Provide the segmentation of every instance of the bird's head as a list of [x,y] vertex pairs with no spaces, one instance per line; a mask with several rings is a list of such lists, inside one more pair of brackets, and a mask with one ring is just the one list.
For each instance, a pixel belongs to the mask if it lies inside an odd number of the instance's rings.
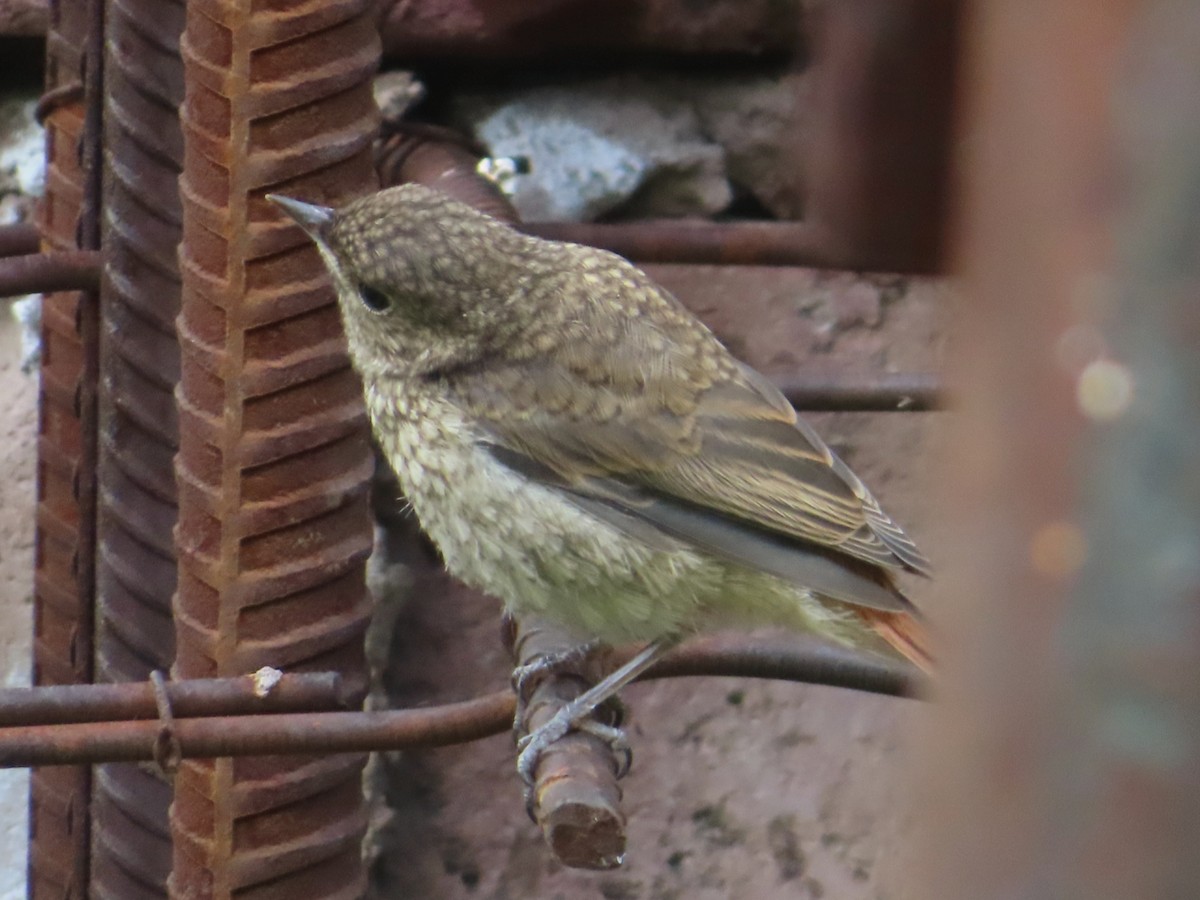
[[530,238],[434,189],[413,184],[387,189],[335,209],[268,194],[316,243],[336,289],[353,360],[364,375],[417,375],[475,362],[517,335],[536,253],[530,255]]

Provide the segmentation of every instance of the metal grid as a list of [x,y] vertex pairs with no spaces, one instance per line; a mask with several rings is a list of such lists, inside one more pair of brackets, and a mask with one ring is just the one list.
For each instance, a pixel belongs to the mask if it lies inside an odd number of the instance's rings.
[[[169,197],[174,173],[182,171],[183,280],[178,480],[180,495],[177,680],[238,675],[265,663],[343,671],[355,695],[363,689],[359,643],[366,613],[360,566],[369,546],[364,508],[369,465],[360,400],[335,338],[337,318],[313,252],[265,211],[260,194],[277,186],[335,200],[367,186],[373,120],[367,83],[376,58],[368,4],[351,0],[297,12],[231,12],[219,4],[192,0],[186,5],[185,80],[169,50],[185,19],[183,5],[141,16],[134,1],[96,3],[88,35],[97,47],[100,17],[107,7],[110,45],[109,152],[114,163],[103,264],[109,341],[83,340],[104,360],[101,563],[118,593],[99,591],[100,621],[121,622],[117,661],[102,663],[107,674],[141,678],[171,658],[162,611],[174,578],[163,537],[173,519],[174,484],[154,465],[133,480],[121,464],[131,435],[153,460],[167,461],[176,440],[168,397],[180,356],[168,335],[177,276],[171,260],[178,208],[146,206],[144,196]],[[511,722],[512,698],[504,695],[423,713],[296,713],[231,717],[226,707],[199,718],[161,689],[152,713],[142,686],[136,721],[35,726],[6,734],[5,759],[75,761],[223,757],[184,765],[175,781],[173,895],[225,896],[253,887],[300,896],[354,896],[364,888],[355,845],[363,827],[356,797],[359,758],[319,756],[330,751],[451,742],[481,736]],[[914,233],[864,236],[866,188],[914,175],[894,172],[879,158],[859,160],[830,183],[854,186],[849,218],[824,216],[818,197],[810,221],[695,226],[653,222],[616,226],[531,225],[529,231],[611,247],[641,261],[832,265],[928,271],[939,265],[940,201],[949,108],[947,87],[934,115],[887,137],[915,144],[924,165],[912,190],[934,195]],[[902,673],[829,652],[700,643],[660,667],[658,674],[739,672],[910,694],[915,688]],[[540,804],[550,845],[574,865],[601,865],[625,839],[610,768],[590,747],[564,764],[569,775],[589,767],[600,780],[582,805],[571,791]],[[918,410],[938,407],[942,396],[932,375],[894,375],[844,380],[795,378],[784,390],[803,409]],[[855,53],[830,52],[829,84],[841,85],[867,63],[883,58],[916,96],[927,87],[893,51],[915,33],[893,27],[931,15],[936,4],[914,2],[895,20],[876,14]],[[136,874],[112,818],[100,818],[91,884],[97,896],[158,895],[166,870],[151,853]],[[94,285],[103,260],[85,239],[80,253],[20,259],[0,270],[0,286]],[[714,51],[711,41],[688,39],[681,12],[662,2],[629,45]],[[379,164],[385,180],[438,178],[451,148],[418,142]],[[102,804],[132,803],[123,820],[160,835],[164,792],[156,803],[101,776]],[[393,14],[384,30],[399,50],[412,49],[413,24]],[[919,65],[945,75],[953,25]],[[845,43],[849,16],[832,12],[821,30],[833,50]],[[523,622],[515,643],[519,656],[540,651],[540,627]],[[182,155],[170,112],[187,80]],[[301,498],[293,493],[296,466],[325,475]],[[235,762],[233,755],[275,753],[286,748],[312,757]],[[520,56],[502,37],[463,52]],[[293,549],[300,531],[326,548],[300,560]],[[128,592],[139,565],[164,575]],[[102,861],[109,849],[126,880],[112,883]],[[150,611],[111,614],[132,593]],[[605,811],[587,830],[577,827],[579,809]],[[90,72],[85,92],[98,110],[99,72]],[[142,533],[148,507],[156,507],[154,534]],[[574,4],[545,4],[543,22]],[[131,779],[155,778],[151,770],[125,766]],[[273,298],[289,296],[286,315],[279,319]],[[732,36],[743,50],[763,35]],[[81,99],[69,90],[46,104]],[[62,702],[46,694],[41,710]],[[419,170],[422,152],[435,170]]]

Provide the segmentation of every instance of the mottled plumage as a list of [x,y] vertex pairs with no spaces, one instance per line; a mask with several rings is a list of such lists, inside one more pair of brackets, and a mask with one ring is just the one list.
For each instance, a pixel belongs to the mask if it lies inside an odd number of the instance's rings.
[[412,185],[386,190],[334,211],[276,198],[315,238],[337,288],[353,361],[363,376],[368,407],[377,437],[422,524],[441,550],[451,572],[500,598],[513,612],[537,611],[573,630],[581,640],[656,640],[718,625],[776,623],[806,629],[843,643],[880,650],[885,640],[922,666],[928,662],[911,607],[892,582],[898,570],[927,572],[927,561],[861,483],[763,377],[738,361],[677,301],[629,263],[604,251],[528,237],[431,189]]

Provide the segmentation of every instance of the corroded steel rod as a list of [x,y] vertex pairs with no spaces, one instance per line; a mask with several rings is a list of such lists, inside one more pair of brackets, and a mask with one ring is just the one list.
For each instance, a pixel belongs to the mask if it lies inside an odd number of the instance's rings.
[[35,225],[28,223],[17,223],[8,225],[0,226],[0,258],[33,254],[39,252],[40,242],[39,233]]
[[[216,711],[212,695],[201,705],[196,695],[216,688],[190,689],[187,681],[170,684],[172,692],[193,690],[193,696],[173,705],[176,732],[185,758],[269,754],[309,754],[440,746],[470,741],[511,730],[516,705],[509,689],[468,701],[424,709],[365,712],[334,712],[259,714],[187,718],[198,710]],[[840,687],[899,697],[920,697],[925,684],[913,670],[851,651],[794,638],[756,638],[739,635],[718,635],[694,639],[672,651],[645,675],[643,680],[687,676],[730,676],[767,678]],[[0,766],[59,765],[68,763],[151,759],[159,724],[153,717],[137,721],[112,721],[0,728]],[[616,667],[631,658],[638,648],[625,647],[605,655],[603,662]],[[139,697],[138,714],[149,712],[154,705]],[[77,688],[81,691],[109,691],[113,686]],[[314,693],[327,701],[330,696],[322,689]]]
[[[373,541],[366,494],[373,464],[360,384],[346,357],[337,306],[313,245],[262,196],[272,190],[337,203],[375,188],[370,149],[379,121],[370,86],[380,57],[374,5],[370,0],[326,0],[320,3],[229,3],[222,0],[188,0],[182,45],[187,88],[182,112],[185,163],[180,185],[184,237],[179,256],[184,285],[180,317],[179,452],[177,457],[179,585],[175,595],[176,678],[233,676],[268,665],[291,669],[340,671],[356,699],[366,692],[363,635],[372,609],[363,569]],[[174,897],[285,896],[292,900],[361,896],[367,889],[360,844],[365,828],[360,755],[324,755],[318,758],[277,757],[236,764],[228,758],[183,761],[174,780],[171,826],[174,848],[170,890]]]
[[[104,269],[101,283],[95,681],[143,683],[154,671],[169,669],[175,654],[170,600],[176,587],[176,562],[171,534],[177,518],[174,459],[179,443],[174,391],[179,375],[179,349],[174,327],[180,306],[180,278],[177,254],[181,233],[177,178],[184,159],[178,109],[185,93],[178,41],[183,27],[183,0],[106,0]],[[120,900],[133,894],[164,896],[172,859],[168,812],[173,792],[163,773],[152,767],[116,764],[98,768],[95,772],[93,858],[89,896],[102,900]]]
[[[291,712],[342,709],[351,705],[339,673],[279,673],[275,670],[265,670],[260,674],[220,679],[200,679],[166,683],[168,699],[175,715],[184,718],[271,712]],[[155,718],[158,714],[151,684],[147,682],[124,682],[107,684],[0,689],[0,727],[26,726]]]
[[[35,217],[43,245],[53,255],[0,260],[0,271],[11,273],[13,264],[29,278],[22,284],[9,281],[0,293],[44,292],[41,308],[40,393],[34,587],[33,682],[38,685],[72,685],[92,682],[96,480],[96,408],[99,247],[99,204],[100,120],[103,86],[98,83],[102,29],[103,3],[78,1],[58,4],[46,38],[46,88],[56,99],[39,107],[45,134],[46,188]],[[92,839],[92,769],[83,767],[35,769],[30,782],[28,894],[31,900],[86,896],[89,891]],[[81,266],[63,265],[69,259]]]
[[95,290],[100,284],[100,253],[88,250],[64,250],[45,253],[38,253],[0,258],[0,297],[10,297],[33,293]]

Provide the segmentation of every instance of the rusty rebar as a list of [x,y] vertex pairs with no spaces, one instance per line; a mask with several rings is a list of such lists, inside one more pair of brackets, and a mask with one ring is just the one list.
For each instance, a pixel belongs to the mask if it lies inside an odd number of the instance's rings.
[[869,269],[884,268],[882,260],[838,246],[824,227],[809,222],[751,221],[725,222],[685,219],[647,220],[618,223],[526,223],[519,227],[525,232],[550,239],[590,245],[616,253],[638,263],[709,264]]
[[[97,330],[97,294],[91,291],[46,291],[41,312],[40,393],[36,529],[34,537],[33,682],[37,685],[86,684],[92,680],[95,517]],[[97,75],[95,66],[84,64],[84,47],[93,55],[102,42],[99,4],[83,2],[53,3],[46,43],[46,89],[51,94],[70,84],[45,111],[46,189],[37,209],[37,225],[46,248],[58,254],[94,250],[99,198],[84,199],[98,184],[84,172],[99,167],[100,144],[97,111],[103,92],[100,84],[76,91],[82,80]],[[55,900],[86,895],[89,883],[91,840],[91,771],[90,767],[35,769],[30,780],[28,893],[31,900]],[[32,290],[47,290],[41,281]]]
[[[370,84],[380,53],[371,0],[331,0],[318,4],[231,4],[217,0],[190,0],[182,46],[188,90],[182,113],[186,159],[182,180],[184,293],[178,328],[182,353],[180,388],[179,523],[175,535],[181,573],[175,602],[176,678],[238,675],[267,664],[291,670],[338,670],[357,699],[366,692],[363,635],[370,613],[363,568],[373,542],[366,499],[373,463],[360,385],[347,360],[336,303],[313,244],[261,196],[271,190],[339,203],[376,187],[370,152],[378,121]],[[176,776],[171,822],[175,843],[172,896],[266,894],[302,899],[361,895],[366,884],[359,843],[366,825],[362,801],[360,755],[333,755],[317,758],[275,757],[243,762],[224,758],[185,761]]]
[[[445,746],[499,734],[511,726],[514,703],[511,691],[501,691],[473,700],[433,708],[367,712],[295,713],[175,719],[173,726],[185,759],[282,756],[305,757],[332,754],[357,754],[373,750]],[[127,720],[0,729],[0,767],[39,765],[65,765],[98,760],[151,761],[160,724],[154,720]]]
[[[105,81],[106,200],[103,227],[105,259],[101,288],[96,623],[96,681],[139,683],[173,664],[174,644],[170,602],[176,583],[176,565],[171,535],[177,516],[173,460],[179,443],[174,391],[179,375],[179,353],[174,324],[181,303],[177,250],[181,234],[177,180],[184,156],[178,110],[185,91],[178,46],[183,24],[183,4],[170,0],[108,0]],[[134,891],[141,896],[165,896],[171,861],[168,810],[172,791],[156,767],[114,764],[97,770],[91,895],[101,900],[120,900]]]
[[802,411],[840,411],[915,412],[945,409],[949,401],[939,376],[929,373],[886,373],[824,375],[801,373],[774,380],[776,385],[795,408]]
[[[243,678],[226,688],[217,681],[168,682],[181,749],[187,759],[219,755],[310,754],[441,746],[476,740],[512,729],[516,703],[511,689],[433,708],[366,712],[260,713],[264,707],[279,711],[289,704],[346,702],[345,692],[325,674],[298,676],[291,692],[261,699],[249,695]],[[923,677],[909,667],[799,637],[759,638],[734,633],[694,638],[669,653],[639,680],[695,676],[764,678],[830,686],[900,697],[921,697],[927,692]],[[145,685],[72,687],[65,695],[72,707],[92,695],[116,714],[135,712],[142,721],[114,720],[34,725],[58,713],[58,697],[46,704],[33,689],[10,689],[29,716],[19,727],[7,716],[0,730],[0,767],[152,759],[156,728],[154,699]],[[573,802],[544,802],[543,819],[553,846],[581,864],[598,852],[613,852],[615,835],[607,830],[612,821],[585,829],[579,826],[581,810],[602,809],[574,764],[571,768]],[[616,667],[631,658],[640,647],[622,647],[579,660],[579,674],[565,673],[530,686],[535,694],[545,685],[586,687],[585,680],[595,680],[601,667]],[[532,659],[535,652],[562,646],[562,638],[547,633],[523,645],[522,658]],[[594,740],[587,735],[570,735],[547,752],[572,757],[576,738]],[[580,753],[584,760],[607,760],[608,747]],[[597,779],[596,791],[610,791],[605,779]],[[561,774],[561,767],[550,759],[548,770]],[[571,785],[558,781],[552,790],[561,792]],[[232,709],[248,710],[244,715],[222,715]]]
[[[257,674],[224,679],[199,679],[166,683],[168,697],[176,715],[184,718],[244,714],[255,712],[286,712],[340,709],[352,706],[339,673],[282,673],[269,669]],[[150,682],[123,682],[106,684],[0,689],[0,728],[6,727],[153,718],[157,715],[154,694]]]
[[590,55],[610,63],[616,55],[710,55],[760,61],[766,57],[791,56],[799,47],[803,4],[797,0],[769,3],[699,3],[682,0],[595,3],[591,0],[540,0],[526,3],[482,2],[475,0],[444,0],[434,3],[392,3],[381,26],[386,53],[411,65],[413,61],[441,62],[475,60],[562,59],[577,61],[581,55]]
[[956,360],[963,400],[945,476],[947,585],[963,598],[950,619],[944,674],[956,687],[924,748],[945,798],[921,805],[931,828],[926,853],[937,877],[919,894],[932,897],[1180,900],[1200,896],[1200,530],[1200,215],[1200,5],[1185,2],[1087,3],[1053,0],[1037,4],[977,3],[969,5],[961,214],[957,222],[963,302],[956,304]]
[[417,123],[388,123],[387,137],[380,141],[376,151],[376,168],[384,185],[416,182],[435,188],[493,217],[510,224],[518,225],[517,214],[511,203],[497,185],[477,173],[476,165],[486,151],[455,130]]
[[40,248],[40,237],[37,227],[32,223],[17,223],[0,226],[0,259],[37,253]]
[[918,273],[945,271],[944,248],[951,186],[952,124],[957,68],[960,0],[854,0],[813,5],[808,25],[812,44],[812,107],[807,111],[812,125],[803,160],[807,219],[824,227],[826,248],[847,267]]
[[101,263],[99,253],[91,250],[66,250],[0,258],[0,298],[18,296],[26,294],[72,291],[94,291],[99,287]]

